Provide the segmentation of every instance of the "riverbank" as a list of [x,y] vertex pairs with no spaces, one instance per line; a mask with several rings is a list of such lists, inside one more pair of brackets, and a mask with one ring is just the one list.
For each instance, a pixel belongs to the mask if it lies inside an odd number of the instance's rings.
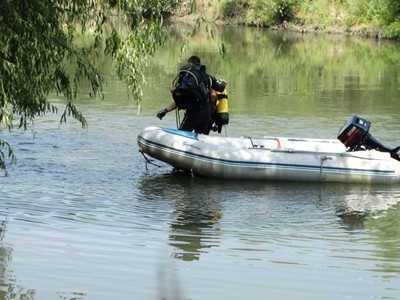
[[[287,30],[307,33],[311,32],[330,33],[361,36],[366,38],[387,39],[400,40],[400,25],[397,20],[392,22],[386,13],[388,20],[383,20],[378,11],[369,15],[363,14],[363,7],[350,6],[342,3],[346,1],[331,1],[319,0],[313,1],[313,5],[288,0],[255,1],[246,2],[241,0],[228,1],[224,0],[220,1],[216,0],[191,0],[181,2],[179,6],[175,8],[170,18],[174,22],[180,22],[193,24],[200,21],[221,24],[240,25],[270,28],[272,30]],[[382,8],[380,14],[384,13]]]
[[[304,33],[320,33],[352,35],[357,36],[361,36],[367,38],[375,38],[377,39],[388,38],[383,36],[383,29],[378,27],[359,26],[355,26],[349,27],[338,25],[324,26],[320,26],[320,24],[302,24],[291,22],[284,21],[280,24],[273,25],[267,26],[257,26],[260,27],[266,27],[272,30],[286,30]],[[178,15],[172,15],[169,19],[174,22],[179,22],[189,24],[194,24],[200,20],[207,22],[212,22],[219,25],[239,25],[256,26],[243,23],[233,22],[228,20],[216,19],[212,20],[203,18],[205,17],[201,14],[191,14],[189,15],[180,16]]]

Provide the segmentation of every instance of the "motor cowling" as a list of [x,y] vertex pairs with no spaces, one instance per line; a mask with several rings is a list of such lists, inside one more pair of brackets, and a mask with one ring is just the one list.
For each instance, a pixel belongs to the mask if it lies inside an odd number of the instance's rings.
[[392,158],[400,161],[400,157],[397,153],[400,149],[400,147],[398,147],[391,149],[385,146],[371,135],[369,131],[371,124],[369,121],[362,118],[358,116],[352,116],[343,126],[339,131],[338,138],[347,148],[349,152],[350,151],[375,150],[383,152],[389,152]]
[[371,123],[363,118],[356,116],[352,116],[344,125],[340,130],[338,135],[338,139],[351,151],[357,150],[358,147],[361,146],[365,138],[368,134],[370,127]]

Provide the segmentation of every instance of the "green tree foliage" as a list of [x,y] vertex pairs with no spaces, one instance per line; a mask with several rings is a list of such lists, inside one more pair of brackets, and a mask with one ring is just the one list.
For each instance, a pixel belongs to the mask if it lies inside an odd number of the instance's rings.
[[[262,26],[266,27],[280,25],[285,22],[290,22],[300,25],[308,24],[319,28],[330,27],[349,27],[345,30],[351,31],[352,25],[356,31],[362,28],[378,29],[379,33],[378,35],[385,38],[400,39],[400,0],[252,0],[248,1],[242,0],[223,0],[221,6],[221,11],[224,18],[238,23],[250,25]],[[369,33],[368,29],[362,32]]]
[[[222,3],[222,12],[224,16],[229,19],[235,19],[239,22],[251,25],[262,26],[269,26],[279,24],[285,21],[291,21],[294,17],[298,4],[302,0],[253,0],[249,1],[239,0],[228,0]],[[244,8],[245,12],[242,11]]]
[[[119,77],[125,80],[135,100],[139,101],[141,94],[141,87],[144,81],[143,69],[149,56],[153,54],[157,45],[162,41],[162,15],[171,10],[174,0],[7,0],[0,0],[0,132],[15,126],[26,128],[36,118],[49,113],[56,113],[58,108],[49,101],[48,95],[55,92],[67,102],[59,122],[65,122],[68,116],[77,119],[84,128],[87,124],[84,117],[74,104],[80,85],[83,81],[89,81],[91,88],[90,97],[101,95],[103,79],[94,62],[93,56],[108,55],[112,57]],[[0,168],[4,169],[8,160],[13,161],[15,157],[9,144],[0,138]]]

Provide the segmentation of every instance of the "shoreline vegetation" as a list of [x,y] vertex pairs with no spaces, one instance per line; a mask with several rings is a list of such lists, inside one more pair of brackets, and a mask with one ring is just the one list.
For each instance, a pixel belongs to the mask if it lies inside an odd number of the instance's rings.
[[322,33],[333,33],[360,36],[367,38],[400,40],[400,0],[394,0],[266,0],[185,0],[178,3],[167,18],[174,22],[194,23],[200,21],[220,24],[241,25],[268,28],[272,30],[287,30],[305,33],[317,32]]

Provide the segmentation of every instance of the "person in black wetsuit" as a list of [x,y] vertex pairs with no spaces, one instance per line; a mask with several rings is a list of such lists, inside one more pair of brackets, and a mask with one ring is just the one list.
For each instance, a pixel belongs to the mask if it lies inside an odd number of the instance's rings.
[[[157,117],[161,120],[167,113],[177,108],[180,109],[185,109],[185,114],[182,122],[179,128],[180,130],[189,131],[193,131],[197,133],[208,134],[210,130],[209,125],[211,116],[215,109],[215,103],[210,97],[210,90],[212,89],[221,92],[225,89],[226,82],[219,80],[214,77],[207,74],[205,66],[201,64],[200,58],[196,56],[191,56],[188,60],[188,65],[182,67],[181,70],[188,71],[191,73],[196,74],[196,77],[204,83],[207,95],[205,101],[186,101],[185,105],[183,106],[175,100],[162,110],[157,113]],[[173,95],[176,86],[172,86],[171,92]]]

